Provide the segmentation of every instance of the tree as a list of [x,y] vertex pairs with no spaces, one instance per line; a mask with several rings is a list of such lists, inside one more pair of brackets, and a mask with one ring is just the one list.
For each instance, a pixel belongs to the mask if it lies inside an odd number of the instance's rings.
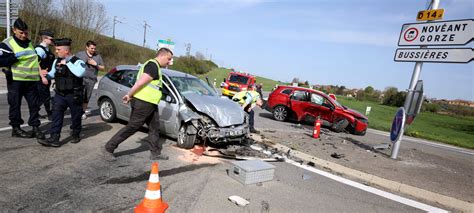
[[346,87],[342,85],[343,86],[337,87],[335,94],[336,93],[338,95],[345,95],[344,92],[346,88]]
[[364,89],[364,93],[368,94],[372,94],[374,92],[374,88],[372,86],[368,86]]

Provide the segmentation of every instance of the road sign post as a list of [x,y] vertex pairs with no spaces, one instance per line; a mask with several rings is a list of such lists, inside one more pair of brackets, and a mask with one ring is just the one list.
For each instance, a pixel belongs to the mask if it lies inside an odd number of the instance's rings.
[[[404,109],[409,107],[410,103],[409,98],[413,92],[416,84],[419,78],[423,62],[416,62],[415,65],[410,84],[408,91],[408,93],[404,103]],[[394,145],[392,149],[391,157],[392,159],[396,159],[398,155],[400,145],[403,131],[398,140]],[[431,4],[431,8],[428,8],[432,10],[438,9],[439,5],[439,0],[432,0],[430,6]],[[416,38],[415,39],[411,38],[409,38],[415,40]],[[423,48],[427,48],[425,47],[420,47]]]

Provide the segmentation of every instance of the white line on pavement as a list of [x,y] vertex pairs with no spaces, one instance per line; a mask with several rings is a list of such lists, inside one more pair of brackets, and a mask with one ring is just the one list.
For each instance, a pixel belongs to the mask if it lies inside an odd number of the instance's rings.
[[319,170],[313,167],[307,166],[289,159],[285,159],[286,162],[315,173],[320,175],[348,185],[379,196],[410,206],[416,208],[429,212],[434,212],[438,213],[445,212],[447,213],[448,211],[422,203],[406,198],[387,192],[368,186],[343,178],[321,170]]
[[[474,151],[472,151],[465,149],[449,145],[431,142],[425,140],[409,137],[404,135],[402,139],[404,141],[412,142],[429,146],[439,148],[448,150],[456,152],[470,155],[474,155]],[[389,137],[389,133],[377,130],[372,129],[368,129],[368,132]]]
[[[13,128],[11,127],[2,127],[4,128],[0,128],[0,132],[7,131],[7,130],[11,130]],[[40,119],[41,124],[45,124],[51,122],[51,121],[44,119]],[[19,127],[27,127],[28,125],[29,124],[24,124]],[[65,118],[67,117],[66,115]]]

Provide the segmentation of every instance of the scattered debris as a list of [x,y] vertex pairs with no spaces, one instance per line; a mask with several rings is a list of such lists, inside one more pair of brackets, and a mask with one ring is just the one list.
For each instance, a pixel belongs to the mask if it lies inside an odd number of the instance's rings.
[[307,165],[313,167],[315,167],[315,163],[313,162],[308,162]]
[[389,144],[387,143],[380,143],[382,144],[374,145],[371,147],[375,150],[384,150],[389,148]]
[[297,125],[292,124],[291,126],[295,128],[302,129],[303,129],[302,125],[300,124],[295,124]]
[[254,144],[249,147],[257,151],[261,151],[264,149],[258,145]]
[[345,155],[343,154],[334,153],[330,155],[332,157],[338,159],[345,157]]
[[270,206],[268,202],[264,200],[262,200],[261,205],[261,211],[262,213],[266,213],[271,212],[269,211],[270,207]]
[[235,195],[228,197],[228,200],[236,204],[236,205],[244,207],[245,206],[249,204],[250,202],[247,200],[239,196]]
[[277,131],[275,130],[263,130],[264,132],[275,133]]

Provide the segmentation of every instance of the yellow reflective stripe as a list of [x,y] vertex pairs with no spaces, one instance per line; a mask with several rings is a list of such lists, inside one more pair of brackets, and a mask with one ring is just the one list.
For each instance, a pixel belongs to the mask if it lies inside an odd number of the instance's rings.
[[35,79],[39,77],[39,75],[25,74],[19,73],[15,75],[16,77],[21,78],[31,79]]
[[24,67],[31,67],[31,64],[35,62],[36,60],[37,62],[37,58],[35,57],[28,57],[30,58],[28,58],[23,59],[22,57],[21,66]]
[[161,88],[150,83],[149,84],[148,82],[147,87],[151,87],[149,88],[160,91]]
[[12,67],[13,72],[19,71],[22,72],[20,71],[27,72],[35,72],[39,74],[39,72],[38,67]]

